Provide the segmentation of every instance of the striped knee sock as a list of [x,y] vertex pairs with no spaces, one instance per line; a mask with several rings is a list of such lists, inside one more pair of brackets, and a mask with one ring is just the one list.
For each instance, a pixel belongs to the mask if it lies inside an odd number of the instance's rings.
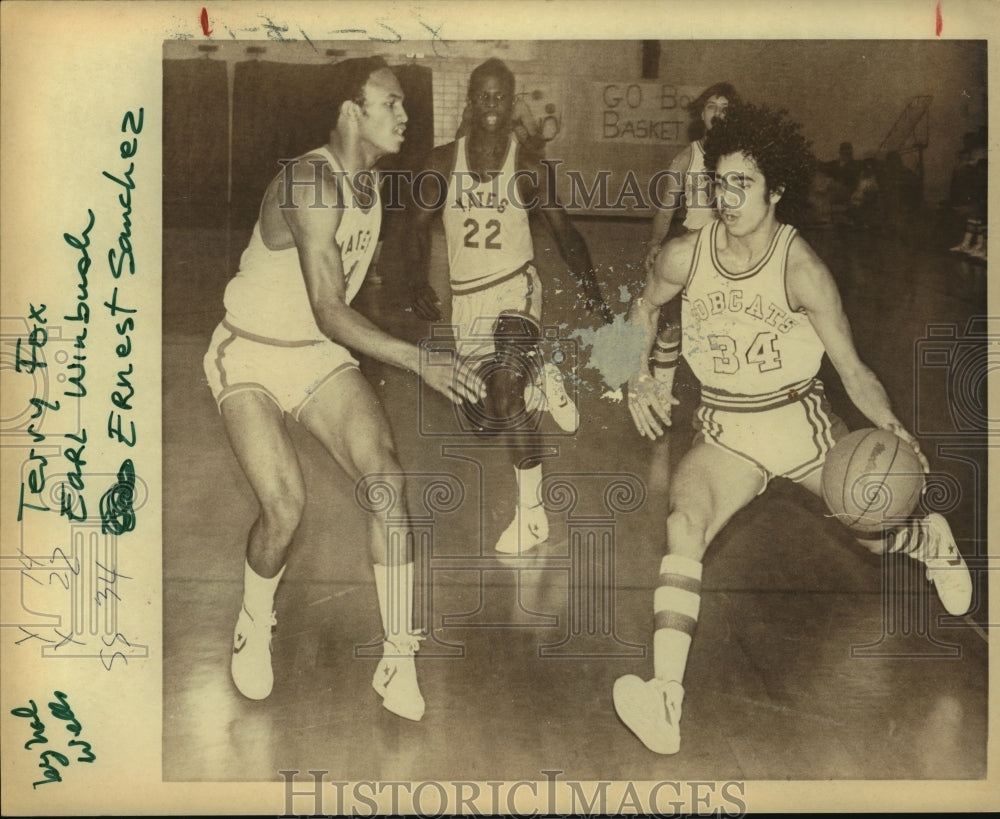
[[692,638],[697,621],[700,607],[702,567],[701,562],[684,556],[667,554],[661,561],[659,584],[654,596],[654,673],[657,678],[667,681],[671,680],[682,681]]

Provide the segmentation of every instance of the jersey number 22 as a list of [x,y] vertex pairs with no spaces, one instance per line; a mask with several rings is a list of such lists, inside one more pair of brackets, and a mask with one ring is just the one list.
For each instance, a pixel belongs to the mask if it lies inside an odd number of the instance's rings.
[[[503,249],[499,237],[502,223],[496,219],[491,219],[485,223],[485,234],[482,247],[486,249]],[[464,246],[470,248],[480,248],[479,240],[476,238],[480,230],[480,224],[476,219],[468,218],[463,224],[467,231],[464,237]]]

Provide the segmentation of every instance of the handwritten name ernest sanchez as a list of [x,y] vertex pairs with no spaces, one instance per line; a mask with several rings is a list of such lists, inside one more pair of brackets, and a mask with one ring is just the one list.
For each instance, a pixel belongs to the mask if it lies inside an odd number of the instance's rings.
[[[129,448],[136,446],[138,434],[133,419],[135,390],[133,385],[132,340],[138,309],[127,306],[116,284],[103,304],[114,324],[116,335],[117,382],[109,397],[111,406],[107,423],[107,438]],[[90,243],[96,215],[88,208],[88,224],[79,234],[63,233],[64,242],[78,252],[74,309],[61,317],[73,328],[72,352],[66,365],[64,398],[81,400],[87,396],[88,329],[91,319],[89,271],[91,266]],[[117,185],[121,222],[116,244],[107,254],[109,272],[116,282],[127,272],[131,278],[137,272],[132,242],[132,192],[135,188],[133,158],[139,150],[138,135],[142,132],[144,108],[126,112],[121,123],[121,132],[127,136],[119,145],[120,159],[129,161],[127,168],[117,175],[104,170],[103,176]],[[87,520],[85,458],[88,439],[87,428],[62,435],[69,443],[63,450],[65,480],[57,485],[58,513],[74,521]],[[118,481],[101,496],[100,508],[103,531],[120,534],[134,529],[134,463],[126,457],[118,471]],[[43,349],[49,340],[47,304],[29,304],[28,317],[31,329],[27,337],[16,342],[15,370],[33,375],[49,366]],[[22,482],[18,510],[19,521],[26,510],[51,511],[42,494],[48,479],[49,458],[32,448],[28,458],[26,480]],[[47,392],[45,397],[34,396],[30,401],[34,411],[27,431],[36,445],[45,442],[47,437],[34,422],[46,412],[57,413],[61,406],[61,399],[48,400]]]

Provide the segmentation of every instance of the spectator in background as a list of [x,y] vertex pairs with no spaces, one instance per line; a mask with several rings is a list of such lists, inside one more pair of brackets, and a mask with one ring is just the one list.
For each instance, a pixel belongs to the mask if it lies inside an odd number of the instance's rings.
[[861,173],[861,165],[854,159],[852,143],[845,141],[840,144],[838,157],[836,161],[827,163],[827,171],[834,180],[838,182],[849,195],[856,189]]
[[963,253],[973,258],[985,260],[987,256],[987,178],[988,174],[986,128],[981,128],[979,133],[969,132],[965,134],[963,148],[958,155],[958,164],[953,172],[951,184],[951,205],[957,213],[965,216],[965,231],[961,243],[950,250]]
[[851,194],[848,209],[848,218],[855,227],[866,229],[873,227],[878,222],[879,198],[879,187],[874,159],[867,159],[861,164],[857,182]]
[[856,190],[860,174],[860,165],[854,158],[852,142],[845,141],[839,145],[838,159],[822,163],[817,167],[830,181],[825,191],[827,206],[831,219],[841,224],[844,218],[850,218],[851,197]]

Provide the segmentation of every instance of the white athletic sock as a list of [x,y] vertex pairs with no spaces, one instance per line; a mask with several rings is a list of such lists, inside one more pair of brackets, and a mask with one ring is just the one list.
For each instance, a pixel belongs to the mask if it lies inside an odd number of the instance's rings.
[[277,587],[285,570],[284,565],[273,578],[266,578],[259,575],[252,569],[248,561],[246,561],[244,575],[244,591],[243,602],[247,610],[254,619],[261,617],[268,617],[273,610],[274,598]]
[[413,579],[413,561],[403,564],[388,564],[374,563],[374,569],[376,589],[385,638],[389,640],[412,633]]
[[682,682],[686,666],[690,646],[700,609],[702,562],[678,555],[665,555],[661,562],[659,581],[654,597],[654,676],[661,680]]
[[539,491],[542,479],[542,467],[540,463],[533,467],[525,469],[516,468],[515,472],[518,490],[518,506],[523,509],[538,507],[541,503]]

